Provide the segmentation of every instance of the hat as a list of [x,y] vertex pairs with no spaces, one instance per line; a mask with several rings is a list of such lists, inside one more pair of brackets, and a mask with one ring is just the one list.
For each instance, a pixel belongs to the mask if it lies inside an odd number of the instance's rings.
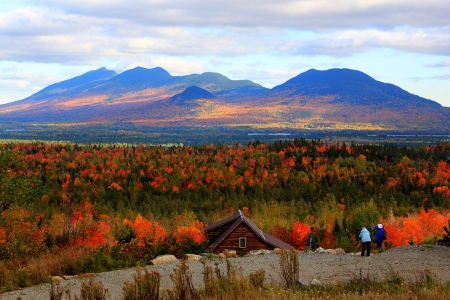
[[383,225],[382,224],[378,224],[377,227],[379,228],[383,228]]

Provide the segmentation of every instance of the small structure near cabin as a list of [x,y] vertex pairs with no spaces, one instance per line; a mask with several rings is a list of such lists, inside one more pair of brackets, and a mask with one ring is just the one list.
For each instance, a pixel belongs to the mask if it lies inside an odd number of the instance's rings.
[[248,217],[248,208],[244,208],[231,216],[209,225],[204,228],[205,234],[210,243],[209,248],[212,252],[216,254],[224,252],[226,250],[235,250],[238,255],[244,255],[253,250],[273,250],[277,248],[289,250],[294,247],[286,243],[259,229]]

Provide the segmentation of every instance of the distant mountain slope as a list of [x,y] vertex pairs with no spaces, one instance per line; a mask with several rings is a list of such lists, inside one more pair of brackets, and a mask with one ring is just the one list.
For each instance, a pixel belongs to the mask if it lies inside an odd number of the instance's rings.
[[125,71],[108,81],[112,84],[122,85],[135,86],[135,87],[152,85],[159,81],[173,77],[168,72],[160,67],[149,69],[144,68],[140,67],[135,68],[130,70]]
[[50,98],[66,96],[71,95],[75,95],[82,92],[90,87],[98,85],[112,78],[118,74],[114,71],[104,68],[99,68],[101,69],[94,70],[68,80],[53,84],[30,96],[23,100],[44,100]]
[[39,122],[116,122],[131,122],[136,124],[154,126],[217,126],[229,126],[301,128],[376,130],[435,130],[441,132],[450,131],[450,108],[444,107],[434,101],[414,95],[392,84],[380,82],[362,72],[348,69],[335,69],[320,71],[312,69],[300,74],[272,89],[268,89],[248,80],[232,80],[220,74],[210,72],[180,76],[173,76],[160,67],[149,69],[138,67],[119,74],[103,68],[48,87],[37,93],[23,100],[0,106],[0,121]]
[[195,74],[182,77],[182,82],[185,84],[197,86],[205,89],[213,93],[218,96],[226,98],[230,98],[239,97],[239,98],[258,95],[268,91],[269,89],[265,88],[260,85],[253,82],[249,80],[231,80],[225,76],[218,73],[206,72],[199,75]]
[[204,89],[200,88],[196,86],[193,86],[186,88],[182,93],[172,96],[170,100],[177,101],[185,101],[201,99],[212,99],[217,97],[213,95],[213,94]]
[[347,69],[333,69],[322,71],[311,69],[299,75],[272,89],[273,93],[284,91],[288,91],[294,94],[305,96],[323,96],[338,95],[333,99],[337,102],[347,102],[356,105],[381,105],[388,104],[392,107],[396,107],[400,108],[404,105],[413,105],[417,107],[428,106],[442,107],[438,103],[412,94],[394,85],[378,81],[364,73],[359,71]]

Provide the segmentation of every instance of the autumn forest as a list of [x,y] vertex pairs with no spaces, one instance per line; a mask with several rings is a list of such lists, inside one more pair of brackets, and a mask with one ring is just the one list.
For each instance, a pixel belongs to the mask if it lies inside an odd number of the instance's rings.
[[259,227],[301,250],[305,249],[310,231],[313,226],[316,245],[325,248],[341,247],[346,251],[355,251],[359,245],[358,235],[363,225],[369,228],[381,222],[388,233],[387,247],[438,241],[443,235],[450,218],[450,144],[446,143],[412,148],[386,144],[327,144],[319,140],[298,139],[264,144],[258,141],[244,145],[216,145],[165,147],[134,146],[130,147],[40,143],[0,143],[0,285],[2,290],[44,282],[49,274],[77,274],[146,264],[159,254],[172,253],[179,257],[187,253],[207,252],[203,226],[230,215],[244,206],[249,208],[250,218]]

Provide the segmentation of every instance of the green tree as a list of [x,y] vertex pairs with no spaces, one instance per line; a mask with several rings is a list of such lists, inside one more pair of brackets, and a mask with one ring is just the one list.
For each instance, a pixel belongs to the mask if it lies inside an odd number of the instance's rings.
[[349,231],[357,236],[363,227],[366,227],[370,232],[373,227],[380,219],[380,214],[374,201],[371,199],[370,201],[359,206],[354,210],[350,214],[348,220],[348,224]]

